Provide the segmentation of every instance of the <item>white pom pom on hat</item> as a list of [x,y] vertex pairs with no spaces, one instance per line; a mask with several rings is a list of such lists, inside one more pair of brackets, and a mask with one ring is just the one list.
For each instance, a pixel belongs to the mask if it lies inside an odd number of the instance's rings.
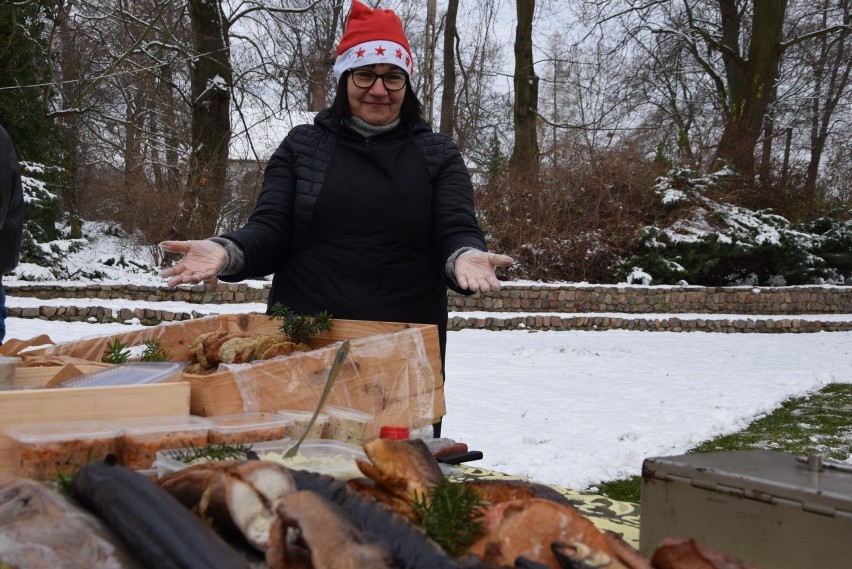
[[392,10],[378,9],[373,10],[358,0],[354,0],[352,5],[343,36],[337,50],[335,63],[333,69],[335,79],[339,80],[343,73],[352,68],[375,64],[391,64],[397,66],[411,76],[414,70],[413,60],[408,40],[404,32],[401,20]]

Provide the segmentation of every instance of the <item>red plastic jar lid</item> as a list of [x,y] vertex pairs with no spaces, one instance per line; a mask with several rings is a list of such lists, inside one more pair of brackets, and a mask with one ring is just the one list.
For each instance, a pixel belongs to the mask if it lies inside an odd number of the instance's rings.
[[398,426],[382,426],[380,430],[380,438],[385,439],[395,439],[400,440],[409,439],[410,435],[410,431],[408,427]]

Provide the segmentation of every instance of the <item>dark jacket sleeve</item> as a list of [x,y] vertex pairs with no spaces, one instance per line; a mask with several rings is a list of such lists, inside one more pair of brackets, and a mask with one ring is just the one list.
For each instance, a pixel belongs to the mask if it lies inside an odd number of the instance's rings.
[[294,158],[289,135],[279,146],[266,165],[261,190],[255,207],[246,224],[238,230],[221,235],[237,244],[242,250],[245,256],[245,264],[242,272],[221,278],[233,282],[251,278],[260,278],[274,273],[284,264],[291,249],[292,239],[293,210],[295,186],[294,167]]
[[433,262],[451,289],[464,294],[471,294],[470,291],[461,290],[445,276],[447,261],[452,254],[464,247],[470,247],[483,251],[487,249],[482,231],[476,219],[473,188],[471,178],[458,148],[450,137],[431,132],[424,141],[424,154],[432,172],[433,244]]
[[0,125],[0,276],[14,269],[19,260],[24,221],[24,203],[20,167],[13,145],[6,131]]

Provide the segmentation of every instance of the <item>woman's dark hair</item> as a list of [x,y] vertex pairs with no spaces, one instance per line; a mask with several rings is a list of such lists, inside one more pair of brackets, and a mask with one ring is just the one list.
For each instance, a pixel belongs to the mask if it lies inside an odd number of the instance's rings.
[[[411,84],[410,79],[406,74],[406,82],[405,93],[400,112],[400,119],[403,124],[410,125],[424,121],[422,113],[422,104],[417,97]],[[348,69],[342,74],[337,86],[335,97],[330,108],[331,112],[337,119],[342,120],[350,118],[352,114],[348,101],[347,86],[347,82],[350,73]]]

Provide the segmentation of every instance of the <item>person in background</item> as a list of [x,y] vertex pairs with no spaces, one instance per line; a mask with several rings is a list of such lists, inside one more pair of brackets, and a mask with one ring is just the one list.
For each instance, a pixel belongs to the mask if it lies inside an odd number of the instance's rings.
[[18,264],[23,230],[24,212],[24,203],[20,167],[11,139],[5,129],[0,124],[0,345],[5,337],[5,321],[8,314],[5,301],[5,292],[2,285],[2,279],[3,275],[13,270]]
[[[293,127],[268,162],[259,199],[246,224],[241,229],[205,240],[161,242],[162,250],[183,255],[174,265],[161,271],[170,286],[219,279],[232,282],[274,274],[267,306],[280,303],[296,313],[315,314],[326,310],[336,318],[433,324],[438,326],[442,363],[445,359],[447,320],[447,287],[465,295],[501,288],[494,269],[512,264],[512,257],[489,252],[475,216],[473,183],[456,144],[447,136],[433,132],[425,122],[411,82],[415,64],[400,19],[392,10],[372,9],[354,0],[332,69],[339,85],[332,106],[316,114],[313,124]],[[434,436],[441,436],[439,423]]]

